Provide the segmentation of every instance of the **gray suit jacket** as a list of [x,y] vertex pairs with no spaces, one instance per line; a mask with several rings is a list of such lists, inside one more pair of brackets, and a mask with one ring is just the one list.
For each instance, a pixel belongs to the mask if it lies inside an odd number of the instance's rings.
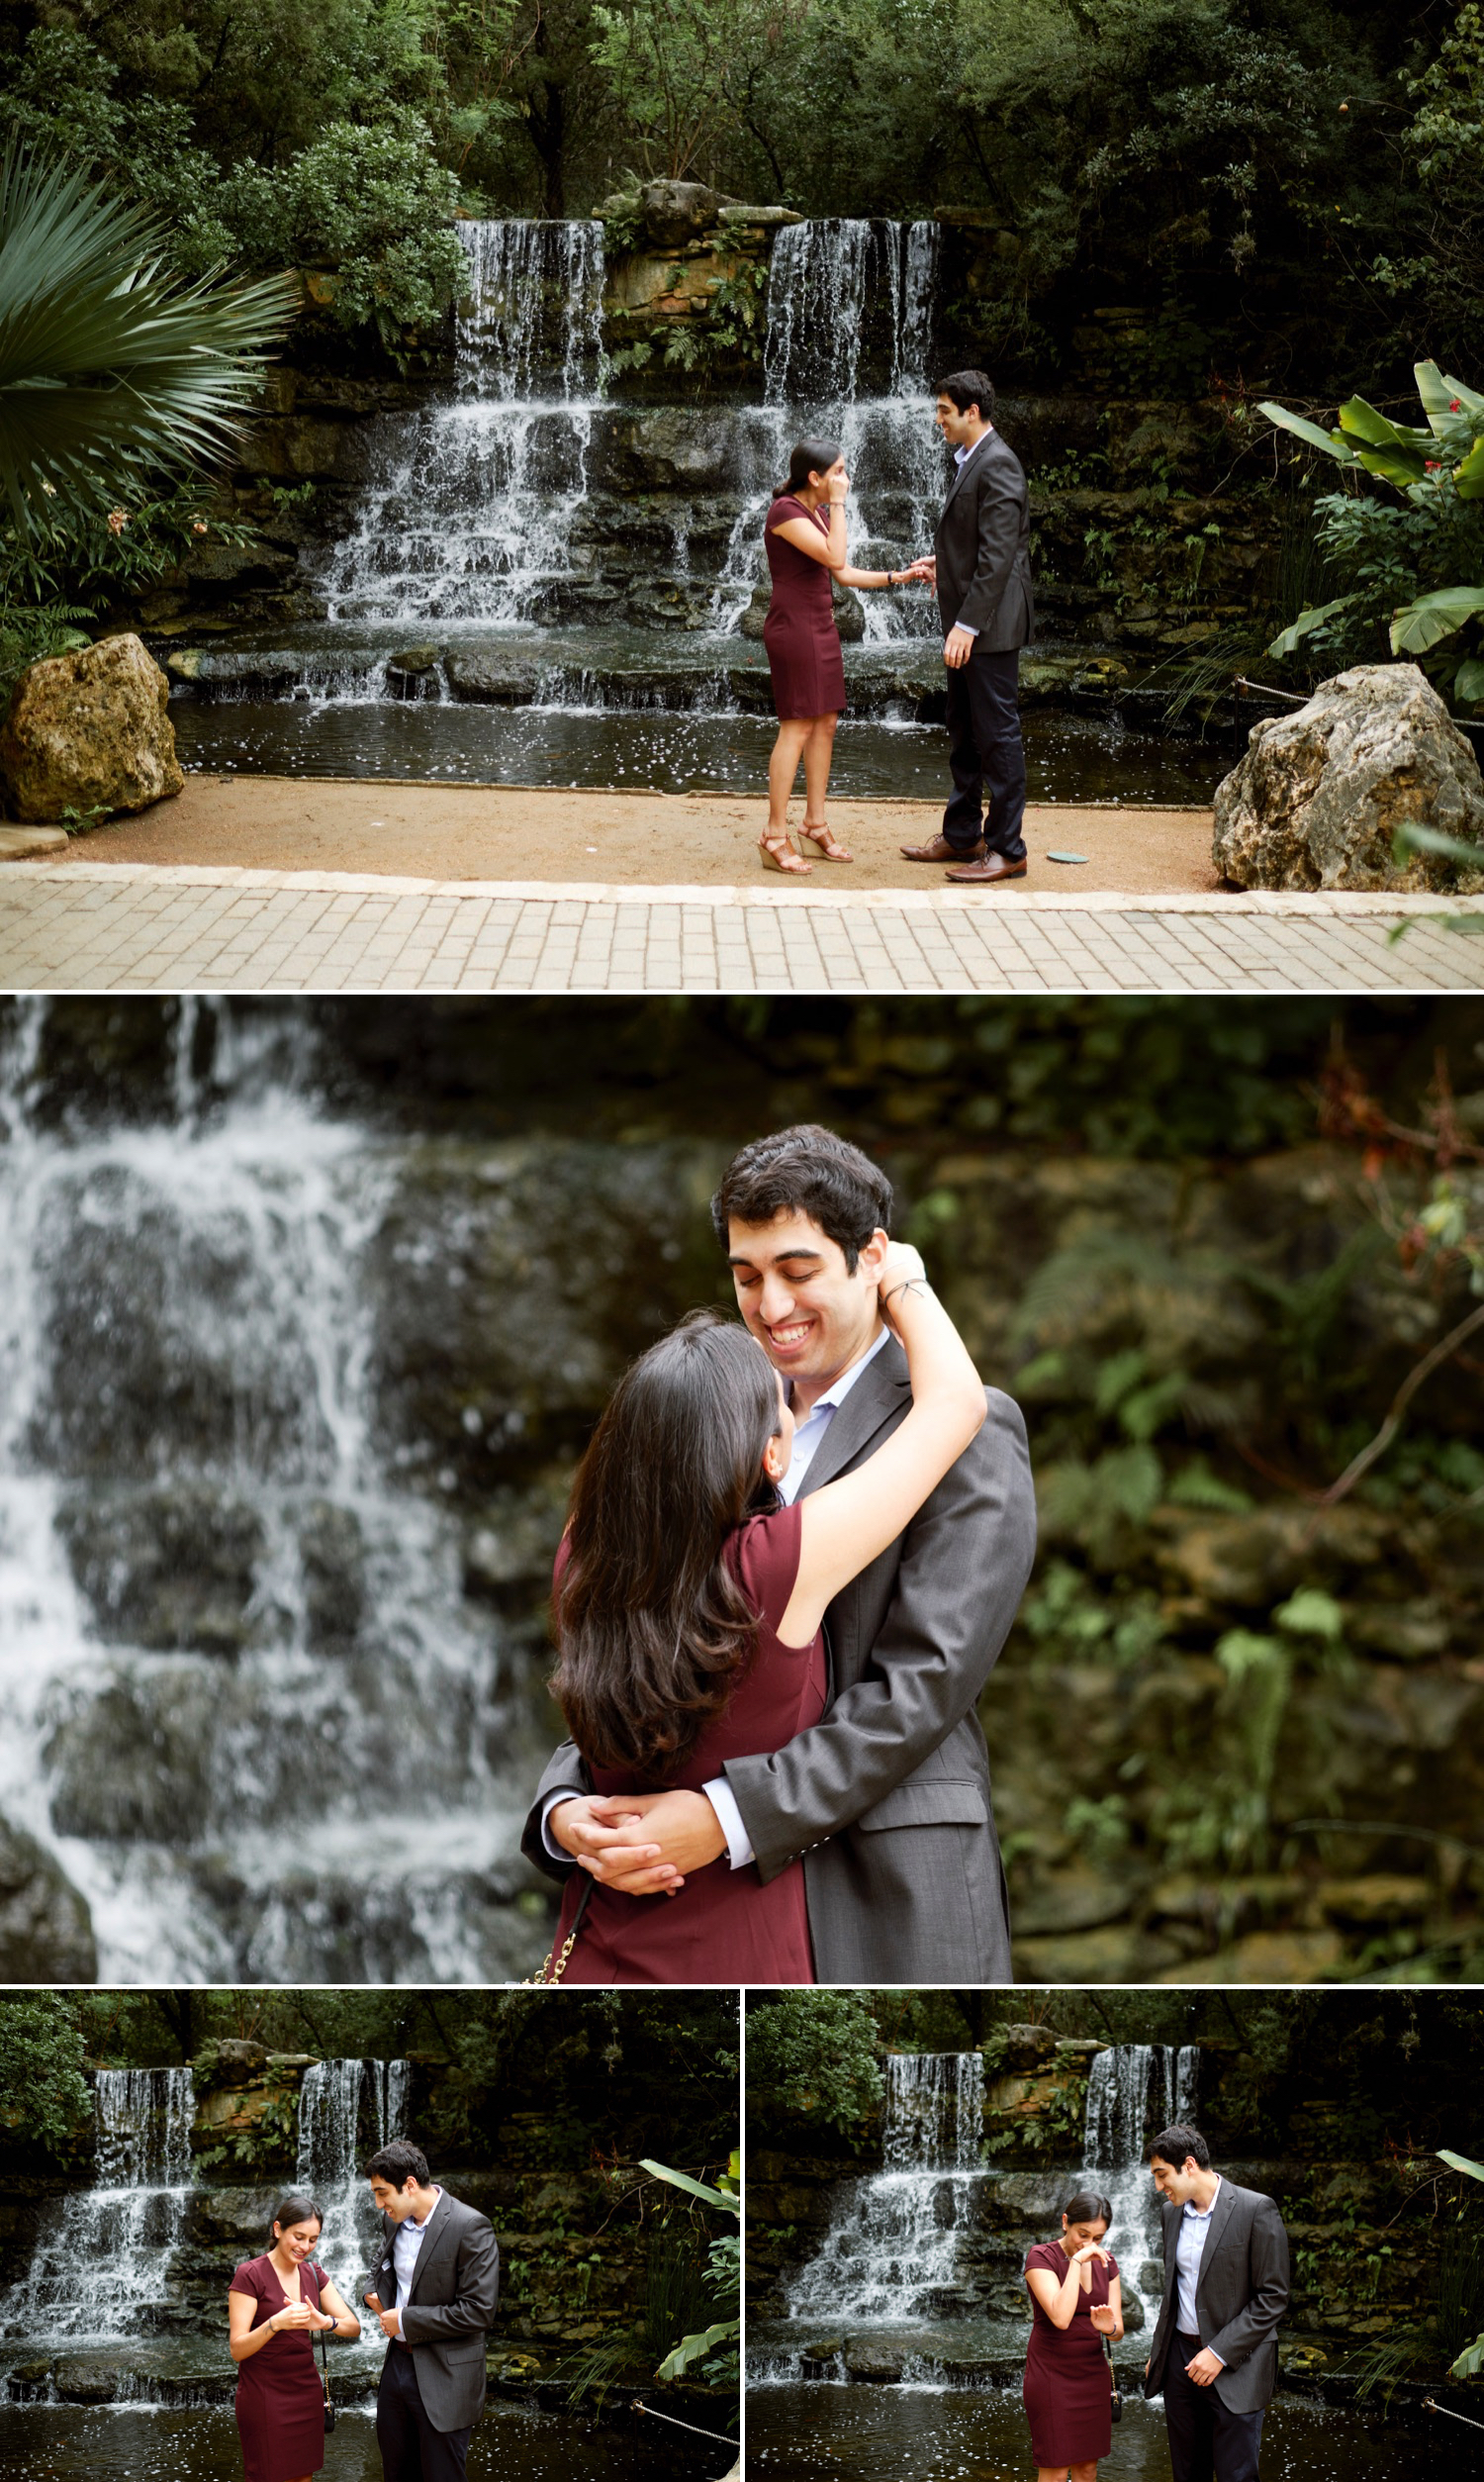
[[1034,599],[1029,557],[1029,506],[1027,480],[1017,458],[997,431],[988,432],[951,481],[935,537],[938,603],[944,634],[958,623],[976,629],[974,652],[1007,652],[1029,642],[1034,630]]
[[[486,2333],[495,2318],[499,2287],[499,2249],[489,2219],[444,2191],[418,2252],[402,2327],[428,2421],[439,2434],[468,2428],[479,2418],[486,2395]],[[392,2251],[398,2226],[384,2216],[382,2251],[363,2280],[362,2291],[376,2291],[385,2309],[396,2305],[397,2280]],[[405,2348],[390,2341],[389,2354]]]
[[[842,1590],[825,1614],[833,1695],[825,1717],[777,1752],[729,1762],[725,1770],[765,1881],[802,1853],[816,1971],[821,1982],[872,1986],[1011,1981],[1008,1910],[991,1806],[988,1757],[974,1708],[1016,1614],[1035,1550],[1035,1506],[1024,1422],[1010,1397],[987,1389],[988,1419],[974,1442],[894,1543]],[[899,1426],[911,1404],[905,1355],[891,1338],[863,1373],[834,1416],[809,1468],[801,1496],[860,1465]],[[585,1788],[581,1757],[567,1742],[550,1762],[528,1820],[523,1849],[548,1874],[566,1875],[545,1853],[539,1830],[542,1807],[556,1791]]]
[[[1258,2412],[1270,2402],[1277,2376],[1276,2329],[1289,2303],[1289,2251],[1286,2231],[1274,2202],[1263,2194],[1240,2188],[1223,2177],[1203,2249],[1196,2289],[1196,2308],[1202,2344],[1214,2350],[1228,2366],[1213,2383],[1220,2400],[1233,2412]],[[1183,2212],[1181,2205],[1163,2204],[1164,2287],[1145,2383],[1146,2396],[1158,2395],[1177,2330],[1176,2248]]]

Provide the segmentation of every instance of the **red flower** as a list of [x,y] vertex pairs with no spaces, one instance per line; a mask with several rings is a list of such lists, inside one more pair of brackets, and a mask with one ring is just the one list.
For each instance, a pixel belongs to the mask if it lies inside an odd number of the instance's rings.
[[1462,410],[1460,401],[1456,400],[1451,400],[1449,407],[1450,413],[1456,414]]

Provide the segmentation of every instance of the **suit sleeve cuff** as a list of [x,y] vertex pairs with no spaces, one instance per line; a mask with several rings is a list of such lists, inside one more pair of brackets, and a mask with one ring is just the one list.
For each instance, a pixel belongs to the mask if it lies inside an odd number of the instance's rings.
[[753,1862],[755,1856],[735,1795],[722,1776],[705,1783],[701,1789],[710,1802],[726,1840],[730,1865],[735,1870]]
[[541,1839],[543,1847],[548,1856],[558,1862],[570,1864],[574,1857],[555,1840],[548,1823],[555,1808],[572,1799],[583,1797],[576,1789],[562,1789],[547,1798],[541,1816]]

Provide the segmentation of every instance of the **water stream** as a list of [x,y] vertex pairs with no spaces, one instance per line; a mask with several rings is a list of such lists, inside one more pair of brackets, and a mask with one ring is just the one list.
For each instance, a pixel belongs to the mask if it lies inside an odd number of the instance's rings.
[[886,2169],[850,2184],[820,2250],[789,2285],[788,2303],[789,2320],[828,2318],[851,2326],[942,2315],[973,2300],[959,2290],[960,2243],[985,2175],[979,2167],[983,2062],[975,2052],[958,2054],[890,2054],[886,2060],[887,2098],[883,2150]]
[[[1199,2050],[1197,2046],[1122,2045],[1100,2052],[1092,2061],[1087,2094],[1084,2142],[1088,2185],[1106,2195],[1113,2210],[1108,2243],[1119,2265],[1125,2299],[1135,2293],[1144,2305],[1147,2333],[1152,2335],[1162,2292],[1162,2244],[1159,2200],[1150,2174],[1146,2150],[1149,2140],[1173,2123],[1191,2120],[1196,2107]],[[1159,2271],[1159,2281],[1145,2282],[1143,2270]]]
[[127,2339],[154,2328],[165,2302],[192,2185],[190,2135],[195,2109],[191,2069],[100,2070],[95,2082],[96,2170],[92,2188],[71,2194],[45,2222],[28,2273],[0,2305],[0,2338],[24,2341],[29,2349],[66,2341]]
[[[314,2197],[325,2217],[318,2256],[348,2299],[355,2277],[368,2266],[381,2236],[380,2218],[372,2202],[363,2164],[377,2148],[404,2134],[410,2071],[408,2060],[347,2057],[317,2062],[306,2071],[300,2097],[296,2183]],[[380,2350],[380,2334],[371,2320],[363,2320],[361,2344],[363,2350]]]
[[0,1812],[49,1846],[91,1906],[103,1981],[482,1980],[524,1969],[528,1937],[490,1879],[513,1855],[529,1769],[510,1748],[510,1679],[498,1619],[464,1600],[459,1532],[434,1495],[408,1486],[378,1405],[379,1360],[403,1156],[311,1093],[312,1031],[302,1014],[238,1019],[228,1004],[185,1003],[177,1020],[174,1095],[159,1113],[57,1128],[38,1113],[36,1078],[45,1002],[18,1009],[0,1073]]

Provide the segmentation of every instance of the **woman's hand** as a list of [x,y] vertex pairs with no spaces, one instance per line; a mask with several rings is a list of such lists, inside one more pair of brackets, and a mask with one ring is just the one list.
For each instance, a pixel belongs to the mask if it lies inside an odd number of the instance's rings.
[[1097,2242],[1088,2242],[1071,2254],[1070,2263],[1076,2266],[1094,2259],[1107,2262],[1109,2252]]
[[289,2329],[307,2329],[318,2322],[318,2315],[303,2300],[289,2303],[283,2310],[275,2314],[271,2323],[279,2333]]
[[1116,2334],[1116,2322],[1110,2305],[1094,2306],[1089,2313],[1091,2324],[1098,2333],[1111,2337]]
[[888,1243],[878,1281],[878,1302],[882,1316],[894,1330],[897,1323],[888,1296],[904,1284],[910,1282],[926,1283],[926,1273],[920,1253],[910,1244],[894,1240]]
[[312,2316],[312,2325],[319,2329],[333,2329],[337,2324],[336,2318],[331,2314],[316,2311]]
[[842,460],[828,470],[825,477],[828,501],[832,505],[845,505],[851,486],[849,477]]

